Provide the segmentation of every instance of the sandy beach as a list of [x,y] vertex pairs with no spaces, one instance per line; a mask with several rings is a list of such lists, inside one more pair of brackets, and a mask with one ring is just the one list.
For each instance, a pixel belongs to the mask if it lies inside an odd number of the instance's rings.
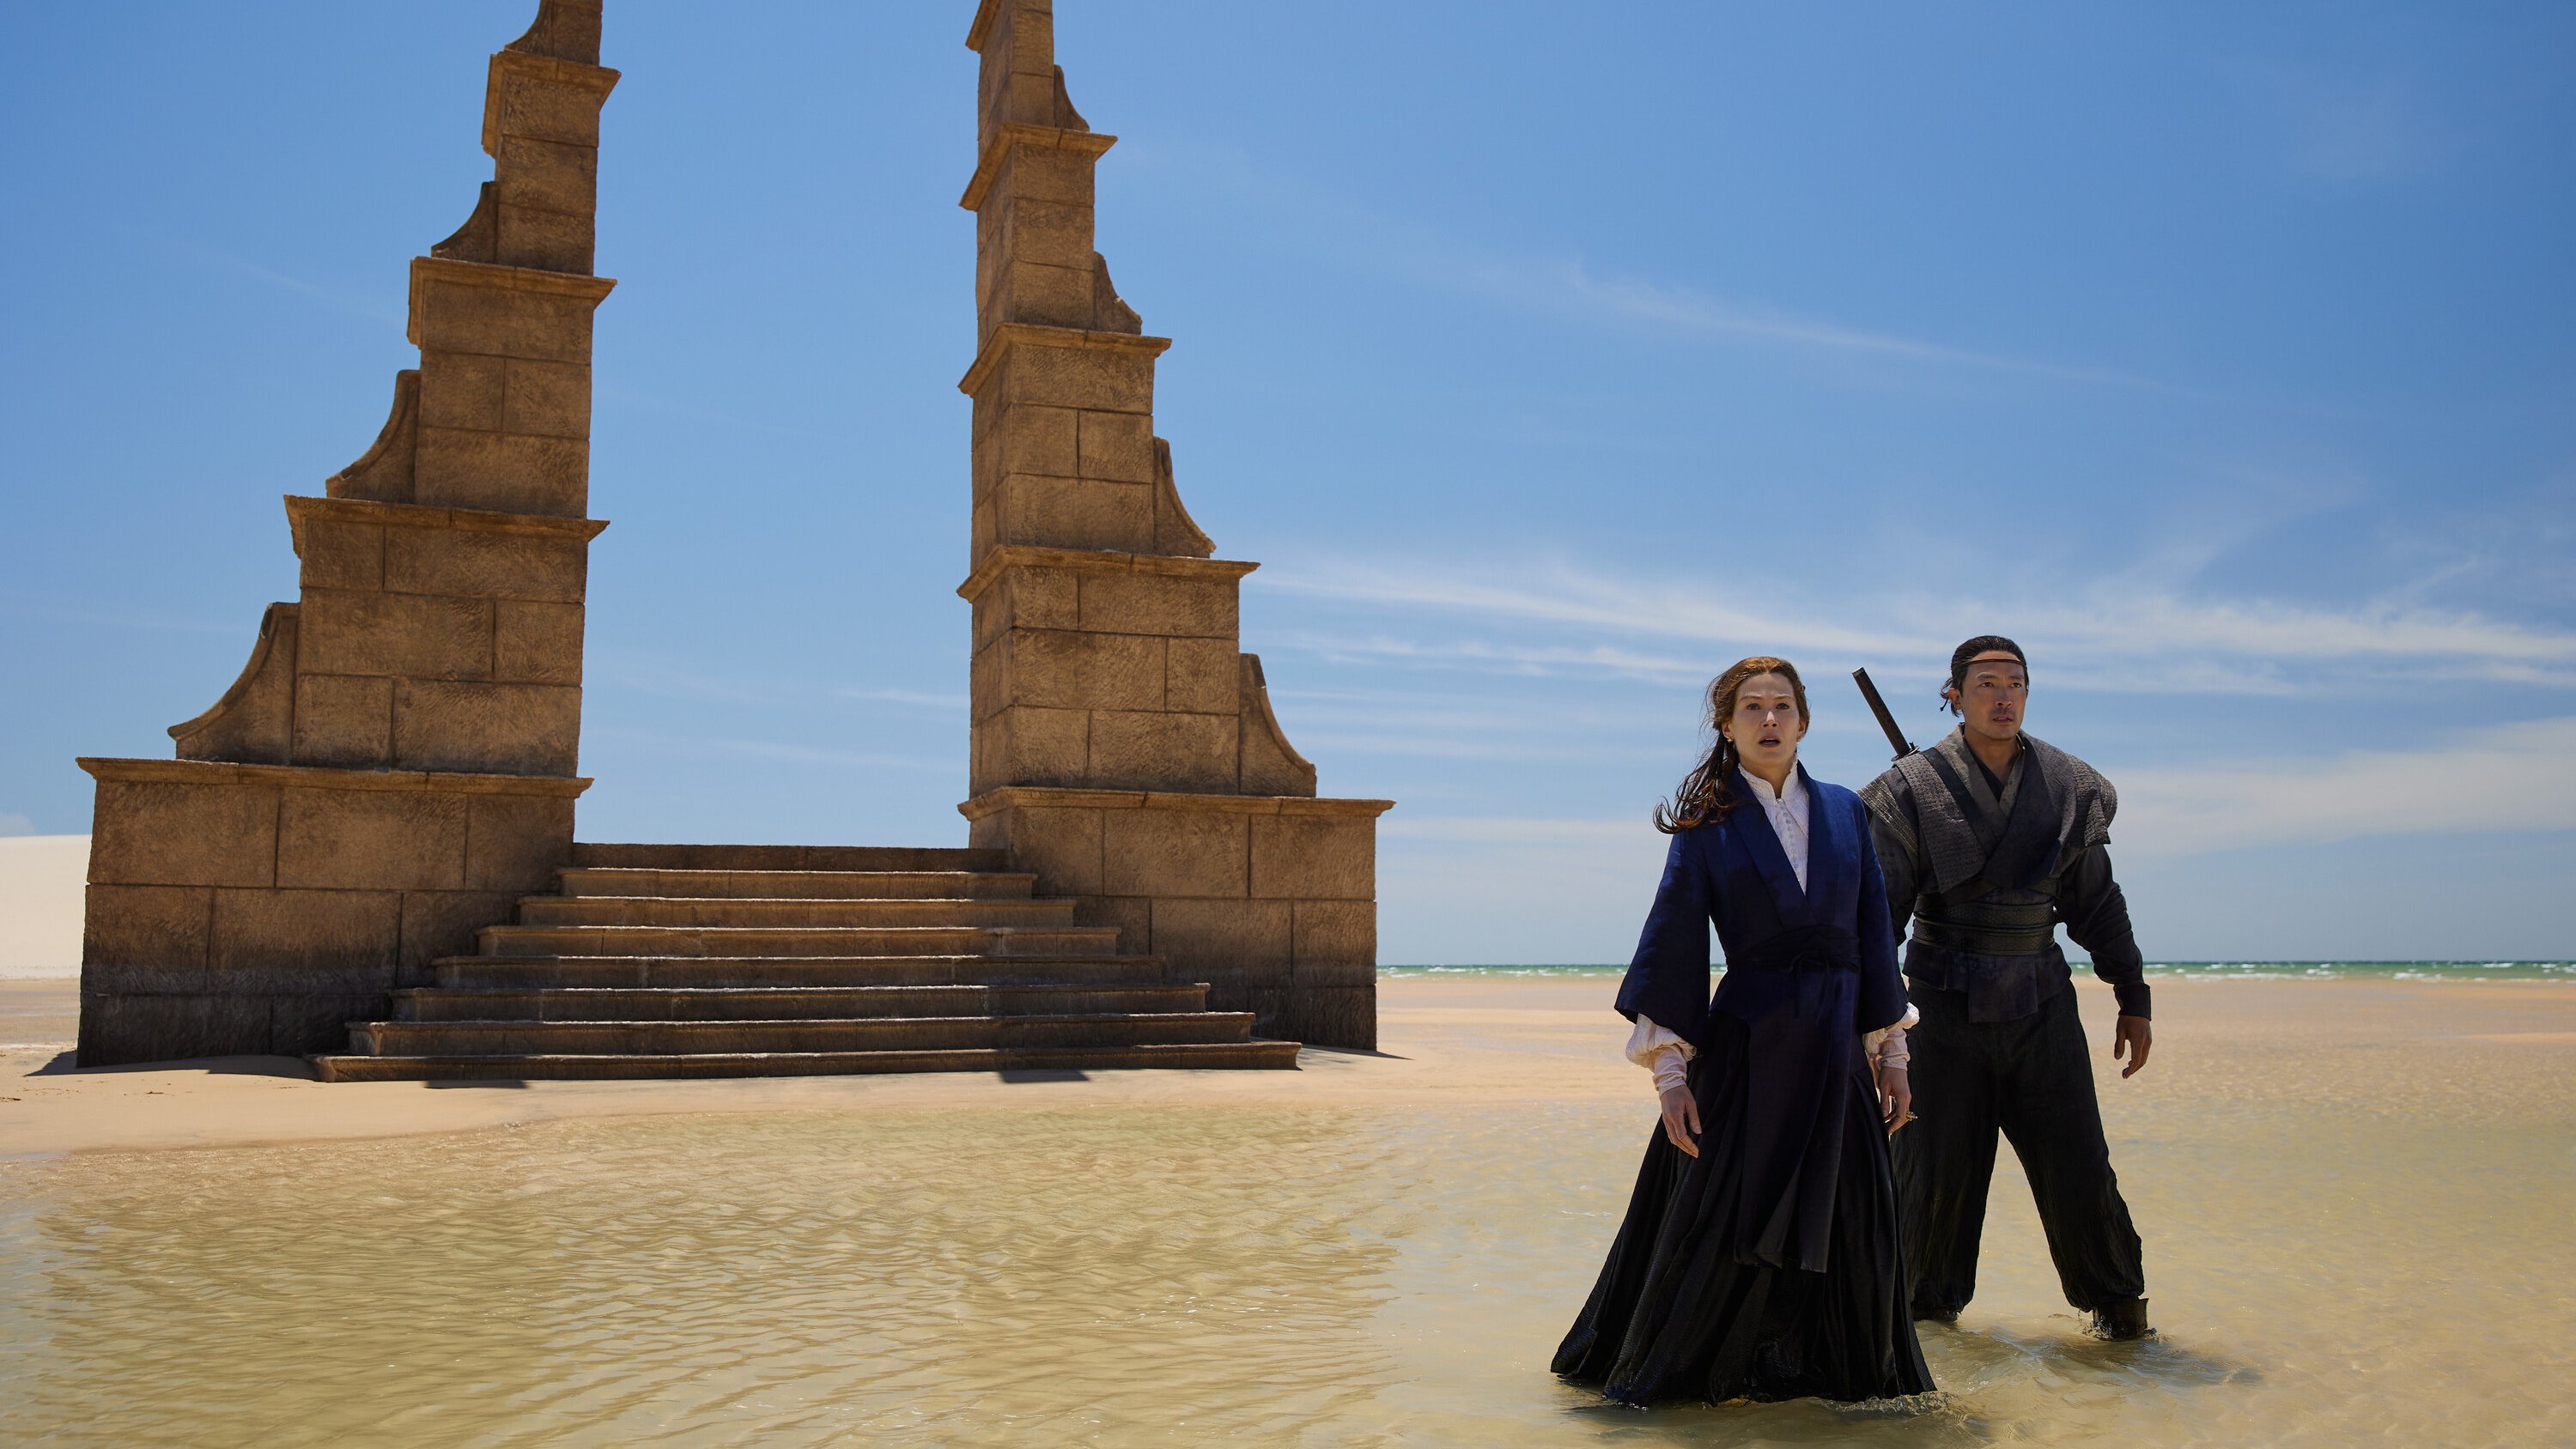
[[[1297,1073],[1099,1073],[1083,1080],[935,1076],[682,1083],[315,1084],[280,1058],[69,1071],[70,982],[1,985],[0,1284],[20,1310],[0,1332],[0,1395],[48,1443],[253,1442],[269,1443],[984,1442],[1019,1433],[1058,1443],[2072,1443],[2106,1437],[2171,1444],[2537,1444],[2576,1438],[2576,1252],[2563,1229],[2576,1166],[2576,988],[2553,983],[2167,982],[2153,1066],[2125,1084],[2100,1062],[2106,1121],[2147,1249],[2161,1337],[2141,1346],[2092,1343],[2057,1294],[2025,1188],[2008,1159],[1998,1172],[1979,1296],[1959,1326],[1924,1333],[1940,1393],[1909,1404],[1611,1410],[1543,1372],[1617,1218],[1652,1112],[1598,977],[1390,977],[1381,1054],[1309,1051]],[[2086,1019],[2107,1038],[2108,994],[2086,986]]]
[[460,1131],[584,1118],[706,1114],[1122,1107],[1419,1107],[1549,1103],[1635,1105],[1644,1076],[1617,1056],[1621,1024],[1607,1011],[1604,978],[1392,977],[1382,989],[1384,1046],[1375,1054],[1308,1048],[1297,1072],[1102,1072],[1077,1080],[968,1074],[754,1079],[686,1083],[553,1081],[501,1084],[315,1083],[299,1060],[257,1057],[80,1072],[64,1056],[76,1033],[75,981],[0,981],[0,1099],[0,1155],[296,1142]]
[[[298,1060],[255,1057],[78,1072],[66,1056],[76,1031],[76,982],[57,979],[0,983],[0,1155],[300,1142],[466,1131],[585,1118],[747,1113],[1222,1106],[1415,1108],[1562,1105],[1646,1107],[1643,1076],[1618,1056],[1623,1026],[1606,1008],[1611,976],[1403,975],[1382,982],[1382,1049],[1375,1054],[1308,1048],[1297,1072],[1105,1072],[1078,1079],[959,1074],[687,1082],[316,1083]],[[2555,984],[2168,980],[2157,987],[2159,1039],[2150,1071],[2124,1083],[2105,1059],[2099,1079],[2112,1133],[2176,1112],[2205,1119],[2280,1106],[2467,1120],[2492,1112],[2528,1113],[2536,1123],[2576,1113],[2576,987]],[[2107,1039],[2109,993],[2086,981],[2086,1019]]]

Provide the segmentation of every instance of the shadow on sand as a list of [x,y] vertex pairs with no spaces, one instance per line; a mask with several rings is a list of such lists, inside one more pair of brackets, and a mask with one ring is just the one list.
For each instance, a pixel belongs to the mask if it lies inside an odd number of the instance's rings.
[[301,1058],[282,1056],[230,1056],[83,1068],[78,1064],[75,1051],[65,1050],[28,1075],[33,1076],[87,1076],[194,1071],[212,1075],[235,1075],[307,1080],[316,1080],[314,1069]]

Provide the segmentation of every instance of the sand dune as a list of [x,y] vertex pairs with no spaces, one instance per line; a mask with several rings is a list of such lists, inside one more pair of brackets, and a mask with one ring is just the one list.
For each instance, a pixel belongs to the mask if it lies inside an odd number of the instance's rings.
[[84,889],[89,835],[0,837],[0,979],[77,978],[81,954]]

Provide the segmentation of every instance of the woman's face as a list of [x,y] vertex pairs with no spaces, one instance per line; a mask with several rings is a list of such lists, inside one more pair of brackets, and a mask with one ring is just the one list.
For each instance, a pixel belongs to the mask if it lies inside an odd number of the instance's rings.
[[1793,763],[1797,747],[1809,724],[1800,713],[1790,681],[1777,673],[1765,673],[1748,678],[1739,688],[1732,713],[1721,725],[1721,732],[1733,742],[1746,767],[1767,777],[1779,775]]

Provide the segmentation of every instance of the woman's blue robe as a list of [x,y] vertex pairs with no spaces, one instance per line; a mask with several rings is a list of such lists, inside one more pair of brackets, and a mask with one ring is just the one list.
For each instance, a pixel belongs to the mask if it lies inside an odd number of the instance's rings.
[[[1911,1323],[1889,1154],[1860,1034],[1899,1021],[1907,1004],[1867,817],[1854,794],[1801,775],[1810,797],[1806,889],[1741,777],[1729,782],[1741,804],[1722,820],[1678,833],[1639,948],[1616,1001],[1624,1015],[1650,1017],[1698,1046],[1688,1079],[1702,1122],[1696,1157],[1680,1153],[1658,1127],[1650,1137],[1628,1209],[1588,1301],[1552,1361],[1555,1371],[1634,1404],[1687,1396],[1713,1401],[1817,1395],[1844,1400],[1919,1393],[1933,1386]],[[1708,931],[1713,922],[1729,965],[1711,1000]]]
[[[1847,1094],[1865,1081],[1859,1036],[1900,1020],[1908,1002],[1866,809],[1851,790],[1815,781],[1798,767],[1809,797],[1809,856],[1804,890],[1776,833],[1739,772],[1729,784],[1741,803],[1725,817],[1674,835],[1659,890],[1615,1005],[1629,1020],[1644,1015],[1708,1052],[1713,1013],[1725,1013],[1747,1027],[1741,1204],[1736,1219],[1738,1260],[1824,1271]],[[1714,923],[1728,966],[1712,997],[1709,925]]]

